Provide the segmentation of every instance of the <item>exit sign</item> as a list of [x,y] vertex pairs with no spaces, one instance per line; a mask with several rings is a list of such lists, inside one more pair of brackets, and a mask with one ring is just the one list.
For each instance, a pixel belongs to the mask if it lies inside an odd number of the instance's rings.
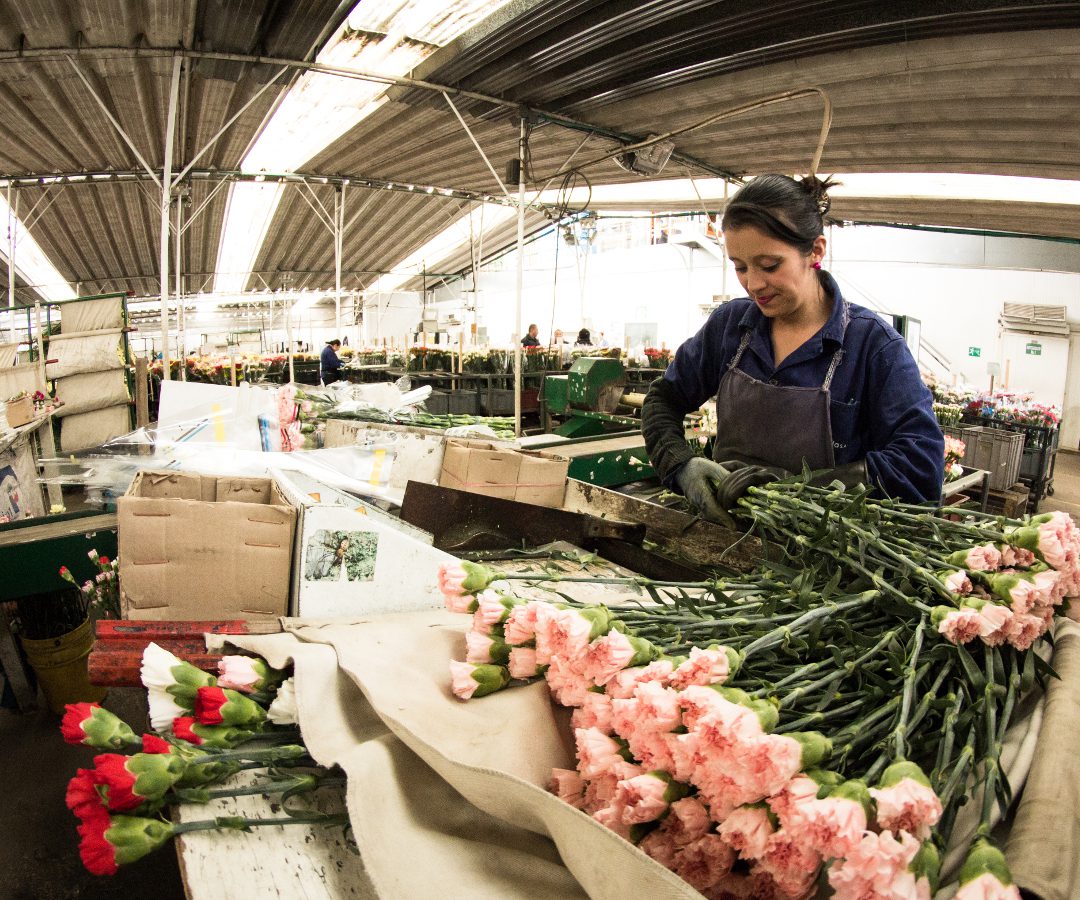
[[977,346],[969,346],[968,351],[969,357],[981,357],[981,348]]
[[1030,341],[1025,346],[1025,355],[1040,356],[1042,351],[1042,344],[1036,341]]

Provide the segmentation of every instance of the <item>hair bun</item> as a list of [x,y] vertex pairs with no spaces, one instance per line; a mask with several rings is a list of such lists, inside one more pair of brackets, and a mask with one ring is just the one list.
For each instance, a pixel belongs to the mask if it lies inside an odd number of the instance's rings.
[[807,192],[817,205],[819,214],[823,217],[829,212],[831,201],[828,195],[828,190],[838,184],[830,177],[822,180],[813,175],[809,175],[799,179],[799,185]]

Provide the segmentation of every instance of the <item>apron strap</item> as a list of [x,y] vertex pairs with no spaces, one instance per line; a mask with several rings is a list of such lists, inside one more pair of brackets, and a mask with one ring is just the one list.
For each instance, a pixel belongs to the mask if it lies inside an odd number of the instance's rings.
[[738,364],[745,350],[748,346],[752,338],[752,329],[745,329],[742,339],[733,358],[729,363],[727,367],[729,371],[735,368]]
[[830,365],[822,385],[822,390],[829,391],[832,379],[836,370],[841,362],[844,355],[844,349],[839,347],[833,356]]

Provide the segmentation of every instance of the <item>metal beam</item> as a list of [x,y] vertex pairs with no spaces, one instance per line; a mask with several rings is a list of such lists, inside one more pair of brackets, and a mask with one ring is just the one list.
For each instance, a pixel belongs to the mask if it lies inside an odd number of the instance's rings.
[[[70,55],[65,57],[117,132],[158,187],[162,188],[162,182],[147,163],[138,149],[95,89],[91,84],[79,65]],[[180,57],[176,57],[177,62]]]
[[484,152],[481,146],[448,94],[444,92],[443,96],[477,150],[498,185],[508,200],[512,199],[506,186],[491,163],[488,157]]
[[514,343],[514,384],[515,436],[521,436],[522,395],[522,348],[521,339],[524,265],[523,256],[525,221],[525,171],[527,147],[526,142],[526,118],[523,114],[520,121],[519,142],[519,159],[517,213],[517,240],[516,291]]
[[160,226],[160,280],[162,347],[162,381],[170,380],[171,375],[168,343],[169,331],[169,247],[172,183],[171,172],[179,93],[180,75],[182,59],[177,55],[173,60],[173,68],[170,88],[161,183]]

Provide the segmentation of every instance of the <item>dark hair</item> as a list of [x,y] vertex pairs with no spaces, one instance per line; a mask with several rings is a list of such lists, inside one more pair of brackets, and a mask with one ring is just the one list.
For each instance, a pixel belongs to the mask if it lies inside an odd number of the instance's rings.
[[591,345],[591,337],[589,329],[582,328],[579,332],[577,338],[577,343],[583,345]]
[[824,232],[823,218],[831,206],[827,191],[838,184],[830,178],[823,180],[811,175],[797,181],[789,176],[778,174],[765,174],[756,177],[737,191],[725,208],[722,220],[722,230],[752,225],[769,236],[789,244],[804,253],[810,253],[814,240]]
[[342,345],[340,340],[335,338],[326,343],[330,346],[338,345],[338,346]]

